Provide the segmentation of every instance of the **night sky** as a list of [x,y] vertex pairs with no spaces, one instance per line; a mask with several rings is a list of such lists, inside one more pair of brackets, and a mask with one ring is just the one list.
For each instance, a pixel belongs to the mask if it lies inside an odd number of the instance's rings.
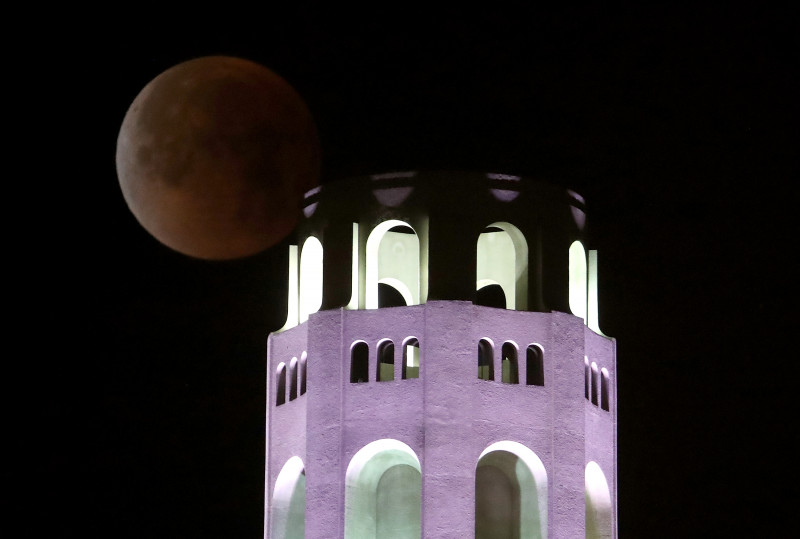
[[599,249],[600,327],[618,340],[619,533],[623,537],[777,537],[797,505],[794,458],[799,432],[791,417],[799,372],[788,338],[797,331],[797,311],[789,306],[799,264],[790,261],[797,244],[790,187],[797,179],[797,55],[787,14],[763,8],[676,9],[611,12],[605,9],[433,14],[384,13],[347,18],[342,13],[259,15],[226,13],[209,26],[157,24],[88,37],[77,31],[61,41],[42,76],[59,102],[59,162],[39,156],[48,182],[35,184],[48,218],[45,241],[18,258],[35,262],[25,318],[34,329],[33,345],[17,404],[20,434],[12,440],[33,462],[10,470],[25,483],[17,502],[37,511],[26,521],[32,537],[51,524],[63,537],[258,537],[262,536],[266,337],[285,322],[287,240],[266,252],[238,262],[204,262],[174,253],[147,235],[127,209],[117,183],[114,159],[117,133],[130,102],[154,76],[183,60],[210,54],[228,54],[260,62],[282,75],[305,99],[317,122],[322,150],[323,184],[352,175],[416,169],[472,170],[525,175],[574,189],[587,199],[590,248]]

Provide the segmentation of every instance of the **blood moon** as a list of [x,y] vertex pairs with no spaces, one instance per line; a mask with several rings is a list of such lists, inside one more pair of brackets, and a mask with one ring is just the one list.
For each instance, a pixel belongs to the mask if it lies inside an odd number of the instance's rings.
[[116,156],[117,175],[127,205],[142,226],[160,242],[177,251],[196,258],[212,260],[234,259],[258,253],[283,239],[295,226],[299,218],[303,193],[317,185],[319,176],[319,145],[316,129],[308,108],[293,88],[281,77],[265,67],[251,61],[227,56],[209,56],[186,61],[164,71],[144,87],[131,104],[124,118],[117,141]]

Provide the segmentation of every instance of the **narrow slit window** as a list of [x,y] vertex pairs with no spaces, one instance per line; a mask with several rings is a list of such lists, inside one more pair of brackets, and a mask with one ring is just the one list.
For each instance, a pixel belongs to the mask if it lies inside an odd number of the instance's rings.
[[513,342],[507,341],[502,345],[502,361],[501,365],[502,369],[502,382],[509,384],[519,384],[518,363],[518,357],[517,348]]
[[526,384],[529,385],[544,386],[543,351],[538,345],[532,344],[527,347],[526,354]]
[[307,352],[304,351],[301,356],[300,363],[300,395],[306,394],[307,382]]
[[418,339],[411,337],[413,338],[406,339],[403,349],[402,379],[408,379],[419,378],[420,364],[421,357],[420,354],[420,347]]
[[599,376],[598,367],[596,363],[592,361],[591,368],[591,401],[593,405],[598,405],[598,381]]
[[394,343],[390,340],[384,340],[379,344],[378,351],[377,381],[390,381],[394,380]]
[[296,399],[298,394],[297,392],[298,388],[298,362],[296,357],[293,357],[291,361],[290,360],[289,371],[290,384],[289,399],[290,401]]
[[478,378],[484,380],[494,380],[493,353],[493,347],[490,341],[481,338],[478,348]]
[[277,368],[276,393],[276,406],[284,404],[286,400],[286,367],[285,363],[280,363]]
[[369,378],[368,371],[369,357],[369,349],[367,343],[363,341],[358,341],[351,347],[351,368],[350,379],[351,383],[363,383],[368,382]]
[[585,377],[585,397],[588,401],[590,398],[590,368],[588,360],[588,357],[585,356],[584,361],[585,367],[584,371]]
[[608,369],[604,368],[600,370],[601,376],[600,380],[601,384],[600,400],[601,408],[606,411],[609,411],[610,407],[609,398],[609,390],[610,382]]

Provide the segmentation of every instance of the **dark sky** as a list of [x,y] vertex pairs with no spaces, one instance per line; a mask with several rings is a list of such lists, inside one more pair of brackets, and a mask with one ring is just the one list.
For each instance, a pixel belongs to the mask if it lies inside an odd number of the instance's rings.
[[22,503],[31,500],[39,515],[28,520],[32,533],[50,523],[84,537],[260,537],[262,530],[266,336],[284,322],[286,243],[247,260],[212,263],[189,259],[163,248],[138,225],[121,198],[114,166],[116,137],[128,104],[155,75],[181,61],[208,54],[229,54],[261,62],[286,78],[307,101],[320,131],[324,183],[350,175],[410,169],[464,169],[525,175],[573,188],[587,198],[591,248],[600,249],[600,327],[618,340],[619,531],[623,537],[775,536],[798,500],[791,476],[799,431],[789,417],[799,370],[787,344],[799,321],[789,303],[798,265],[789,260],[796,243],[790,186],[797,178],[797,58],[787,14],[762,8],[679,9],[612,12],[600,9],[411,16],[399,12],[349,18],[340,13],[251,15],[222,13],[212,26],[153,24],[130,30],[110,24],[102,36],[77,32],[60,41],[43,77],[59,111],[60,160],[34,164],[48,170],[45,203],[47,242],[29,258],[54,277],[31,276],[42,293],[28,302],[38,352],[25,394],[33,420],[23,416],[19,447],[35,459]]

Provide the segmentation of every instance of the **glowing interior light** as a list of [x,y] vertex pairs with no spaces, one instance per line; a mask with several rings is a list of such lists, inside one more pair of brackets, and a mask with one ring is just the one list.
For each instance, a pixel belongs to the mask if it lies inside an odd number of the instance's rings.
[[352,223],[352,257],[351,280],[351,299],[345,308],[349,310],[355,310],[359,308],[359,274],[360,266],[359,262],[358,223]]
[[[397,220],[388,220],[377,225],[370,234],[367,243],[365,308],[374,309],[379,307],[378,284],[383,283],[397,288],[397,281],[405,285],[397,291],[403,295],[409,305],[420,304],[420,269],[419,240],[415,232],[407,223]],[[415,233],[394,232],[390,230],[395,227],[402,227]],[[407,301],[410,295],[411,302]]]
[[303,245],[300,258],[300,280],[299,323],[305,322],[310,314],[318,311],[322,304],[323,252],[322,245],[316,237],[309,236]]
[[588,260],[588,316],[587,323],[588,327],[600,335],[604,335],[599,326],[599,319],[598,312],[599,308],[598,295],[598,278],[597,273],[598,269],[597,250],[590,250]]
[[298,306],[299,295],[298,274],[298,247],[294,245],[290,245],[289,250],[288,290],[287,321],[279,331],[283,331],[289,329],[298,325],[298,317],[299,313]]
[[420,364],[419,357],[419,347],[414,345],[407,345],[406,349],[407,367],[414,368],[419,368]]
[[305,473],[303,461],[298,456],[293,456],[286,463],[277,477],[270,506],[271,512],[271,521],[272,537],[305,537]]
[[[500,441],[489,446],[481,454],[476,467],[476,498],[475,502],[476,537],[508,537],[507,529],[508,519],[500,522],[494,517],[509,506],[518,508],[517,511],[507,513],[507,518],[511,518],[519,537],[533,538],[548,537],[548,485],[547,473],[542,461],[533,451],[518,442],[510,441]],[[504,490],[510,493],[507,499],[511,503],[504,507],[497,507],[497,495]]]
[[585,471],[585,506],[586,538],[597,539],[611,538],[613,534],[612,508],[610,490],[606,478],[599,465],[591,460],[587,465]]
[[479,236],[477,244],[476,273],[477,277],[476,290],[492,284],[498,284],[503,290],[506,300],[506,308],[522,310],[527,308],[527,298],[528,252],[527,243],[521,231],[509,223],[494,223]]
[[359,539],[367,537],[421,537],[421,468],[419,460],[414,451],[405,443],[391,439],[382,439],[367,444],[353,456],[348,466],[345,477],[345,502],[344,539]]
[[573,314],[586,320],[587,314],[587,264],[585,251],[582,242],[575,240],[569,248],[569,306]]

